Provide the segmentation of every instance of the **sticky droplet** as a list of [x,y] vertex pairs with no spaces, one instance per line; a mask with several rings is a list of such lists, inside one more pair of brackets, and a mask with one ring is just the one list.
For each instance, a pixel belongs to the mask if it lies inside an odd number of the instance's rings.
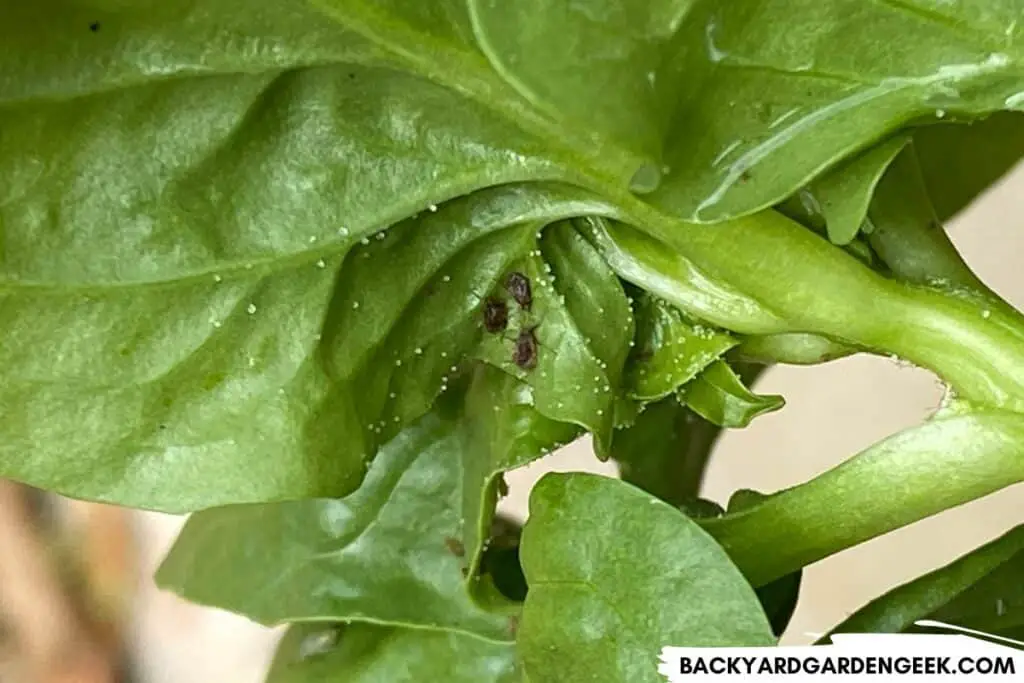
[[661,172],[659,168],[653,164],[645,163],[639,167],[633,175],[629,182],[629,189],[636,194],[646,194],[654,191],[660,186],[661,180]]
[[338,629],[330,629],[307,635],[301,642],[298,649],[298,655],[300,659],[306,659],[326,653],[335,647],[338,641]]

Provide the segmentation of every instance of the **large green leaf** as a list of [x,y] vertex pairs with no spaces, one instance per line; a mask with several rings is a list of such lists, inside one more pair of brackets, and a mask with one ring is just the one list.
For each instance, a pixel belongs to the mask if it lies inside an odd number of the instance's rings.
[[[855,0],[581,2],[568,9],[532,2],[381,0],[208,0],[182,5],[45,0],[8,9],[0,33],[0,197],[2,336],[0,343],[0,474],[77,496],[177,511],[221,504],[349,494],[388,435],[426,411],[448,368],[475,346],[470,322],[509,261],[527,258],[529,232],[564,218],[614,216],[612,247],[597,245],[615,272],[708,322],[745,334],[803,331],[734,282],[725,248],[686,257],[663,241],[698,229],[678,219],[715,220],[772,206],[850,155],[937,110],[965,118],[1017,106],[1022,87],[1016,29],[1020,0],[995,3],[983,14],[965,6],[863,4]],[[588,401],[559,413],[554,392],[537,390],[538,411],[594,430],[603,450],[613,424],[630,416],[617,397],[614,411]],[[614,373],[589,373],[591,359],[578,347],[558,368],[615,394]],[[570,319],[560,312],[537,328],[540,345],[565,353]],[[570,283],[581,268],[594,276],[593,258],[572,258]],[[362,252],[351,247],[385,229],[386,236]],[[587,190],[558,190],[538,181],[568,183]]]
[[834,629],[833,633],[860,633],[913,631],[918,620],[932,620],[978,630],[991,634],[1018,638],[1024,630],[1024,526],[1018,528],[945,566],[893,590],[860,609]]
[[691,520],[671,506],[622,481],[588,474],[547,474],[531,493],[530,516],[523,534],[521,556],[529,587],[517,638],[527,675],[532,683],[600,681],[611,683],[653,683],[662,679],[657,672],[658,654],[663,646],[767,646],[775,641],[758,599],[719,546]]
[[509,643],[491,643],[455,633],[427,630],[387,627],[364,624],[338,625],[309,624],[290,627],[280,644],[265,683],[419,683],[423,681],[459,683],[520,683],[522,679],[515,657],[515,647]]
[[232,610],[266,624],[294,621],[350,620],[457,631],[495,640],[508,639],[507,617],[481,609],[473,602],[464,580],[465,561],[457,549],[464,528],[461,516],[463,484],[459,458],[462,436],[458,409],[462,401],[453,396],[443,410],[427,415],[390,442],[372,464],[363,485],[347,498],[229,506],[198,512],[191,517],[156,576],[159,584],[193,601]]

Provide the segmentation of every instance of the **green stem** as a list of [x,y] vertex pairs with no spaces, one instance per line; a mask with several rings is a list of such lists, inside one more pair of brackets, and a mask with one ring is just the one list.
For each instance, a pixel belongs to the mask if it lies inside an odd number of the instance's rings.
[[734,514],[699,521],[720,542],[754,587],[760,586],[849,547],[1024,480],[1024,459],[1019,444],[1024,442],[1024,415],[1004,412],[984,412],[938,420],[892,436],[811,481],[773,495]]
[[898,356],[935,372],[967,399],[978,403],[1024,411],[1024,318],[1009,305],[972,292],[936,288],[888,280],[805,228],[773,211],[768,211],[714,226],[673,225],[659,231],[662,241],[702,268],[706,275],[757,302],[765,313],[784,321],[787,329],[775,331],[818,334],[859,347]]

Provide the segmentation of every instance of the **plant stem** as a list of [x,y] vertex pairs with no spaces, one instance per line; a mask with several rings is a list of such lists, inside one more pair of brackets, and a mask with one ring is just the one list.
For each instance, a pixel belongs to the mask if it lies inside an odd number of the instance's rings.
[[765,311],[785,321],[789,332],[818,334],[880,353],[893,354],[937,373],[964,398],[977,403],[1024,411],[1024,318],[1009,305],[970,291],[925,286],[888,280],[805,228],[773,211],[769,211],[714,226],[676,226],[661,231],[661,240],[701,267],[707,275],[758,302]]
[[1024,415],[991,411],[940,419],[890,437],[813,480],[778,493],[736,513],[699,521],[722,545],[755,588],[837,552],[942,511],[1024,480],[1024,462],[1019,444],[1024,440]]

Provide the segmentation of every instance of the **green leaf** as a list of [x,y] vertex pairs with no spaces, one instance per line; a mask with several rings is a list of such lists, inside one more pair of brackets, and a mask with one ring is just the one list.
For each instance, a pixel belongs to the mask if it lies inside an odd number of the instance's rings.
[[482,301],[511,263],[532,249],[536,218],[580,211],[572,191],[509,186],[469,196],[399,225],[342,256],[331,256],[332,246],[261,268],[238,266],[159,285],[145,282],[95,290],[72,287],[14,286],[3,312],[9,324],[0,352],[9,361],[3,390],[5,439],[0,449],[0,468],[6,475],[75,495],[168,510],[197,509],[217,504],[345,494],[358,486],[367,462],[388,438],[428,409],[448,374],[479,342]]
[[945,124],[924,127],[914,132],[914,142],[926,185],[939,219],[946,221],[970,204],[974,199],[1001,178],[1024,157],[1024,114],[1017,112],[1001,112],[969,125]]
[[641,683],[662,680],[657,672],[658,654],[665,644],[684,646],[766,646],[776,642],[756,597],[721,549],[681,512],[624,482],[589,474],[547,474],[531,492],[530,516],[523,534],[521,556],[530,590],[524,606],[518,641],[526,673],[532,683],[594,681]]
[[462,516],[466,523],[463,532],[463,543],[472,575],[477,574],[483,549],[490,536],[502,473],[524,465],[575,439],[581,431],[574,425],[553,421],[540,414],[534,407],[534,394],[532,389],[515,378],[489,366],[481,366],[476,370],[467,394],[460,427],[462,434],[460,449],[463,472]]
[[[528,311],[511,302],[509,330],[506,334],[486,336],[476,353],[478,358],[503,369],[531,386],[536,411],[553,420],[579,425],[594,434],[596,449],[600,455],[606,453],[621,401],[619,389],[629,341],[634,335],[633,318],[622,287],[591,245],[581,238],[569,224],[562,223],[546,229],[540,241],[541,248],[532,251],[530,257],[513,265],[510,270],[522,272],[532,284],[532,303]],[[533,333],[537,346],[535,367],[519,367],[512,359],[521,335]],[[550,263],[542,257],[545,253],[550,255]]]
[[[683,55],[688,86],[673,122],[675,131],[688,131],[668,137],[665,158],[671,170],[651,200],[668,212],[694,221],[713,222],[777,203],[828,168],[879,142],[901,127],[947,116],[969,118],[1019,106],[1024,58],[1018,45],[1020,9],[1018,2],[986,3],[984,11],[972,3],[938,4],[924,0],[866,5],[859,0],[771,0],[697,4],[678,39],[691,42]],[[699,35],[701,50],[693,44]]]
[[620,464],[621,479],[676,507],[691,505],[697,495],[711,449],[720,432],[719,427],[703,419],[681,404],[672,395],[647,406],[633,425],[615,432],[610,455]]
[[440,411],[428,415],[393,439],[373,462],[362,486],[347,498],[222,507],[196,513],[189,520],[156,576],[159,584],[195,602],[231,610],[267,624],[295,621],[351,620],[457,631],[495,640],[508,640],[507,618],[481,609],[473,602],[464,580],[465,560],[461,555],[463,478],[458,459],[462,448],[459,416],[460,396],[449,396]]
[[738,428],[746,427],[756,417],[782,408],[785,404],[783,397],[776,395],[760,395],[752,393],[727,363],[719,360],[703,371],[699,377],[682,389],[681,398],[689,408],[702,417],[712,423],[723,427]]
[[633,398],[644,401],[661,399],[687,383],[738,342],[729,335],[690,321],[676,308],[655,296],[645,293],[637,301],[637,331],[626,383]]
[[543,0],[520,0],[512,4],[503,0],[469,0],[477,40],[494,68],[529,101],[561,121],[564,127],[579,126],[636,155],[640,167],[634,181],[635,190],[650,191],[660,180],[662,143],[679,90],[684,64],[672,57],[677,51],[677,32],[693,6],[693,0],[657,0],[653,2],[621,2],[614,0],[597,0],[560,6]]
[[921,620],[932,620],[978,630],[991,634],[1012,637],[1024,627],[1024,525],[938,569],[899,587],[861,608],[831,632],[836,633],[868,633],[913,631],[915,622]]
[[945,286],[965,288],[984,293],[989,292],[984,284],[971,272],[946,234],[935,212],[932,194],[926,184],[915,143],[905,148],[895,159],[878,185],[870,206],[868,223],[873,227],[869,239],[872,248],[892,274],[903,281],[931,285],[942,282]]
[[868,212],[868,208],[878,182],[895,157],[906,147],[910,138],[905,135],[898,135],[864,152],[815,180],[807,190],[819,207],[826,222],[828,238],[836,245],[848,245],[861,229]]
[[363,624],[341,625],[308,624],[291,626],[280,643],[265,683],[418,683],[424,681],[444,681],[454,683],[520,683],[522,679],[515,657],[515,647],[509,643],[493,643],[454,633],[428,630],[396,628]]

